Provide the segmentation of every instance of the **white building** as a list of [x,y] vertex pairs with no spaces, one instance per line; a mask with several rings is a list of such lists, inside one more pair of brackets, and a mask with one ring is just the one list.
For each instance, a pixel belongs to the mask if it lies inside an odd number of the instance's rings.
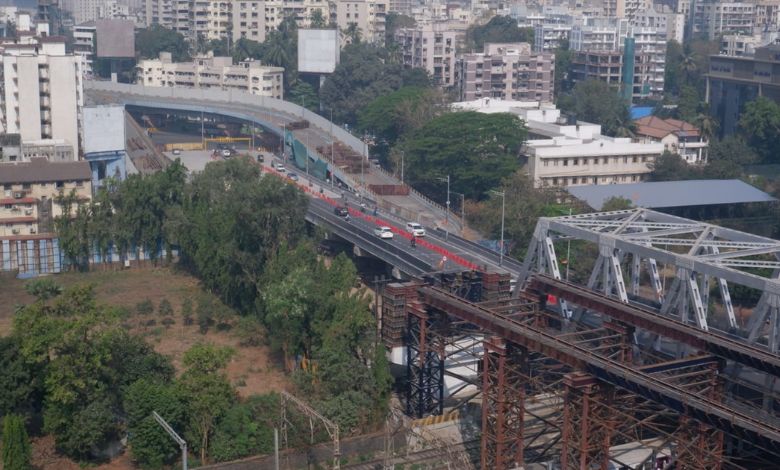
[[647,116],[635,121],[637,128],[636,136],[640,142],[655,143],[662,143],[667,151],[678,154],[689,164],[704,164],[707,160],[707,154],[708,142],[701,134],[700,130],[694,126],[686,122],[674,119],[663,119],[653,116]]
[[517,115],[524,120],[529,132],[529,139],[523,147],[523,153],[527,160],[525,168],[537,187],[546,187],[597,184],[617,184],[644,181],[651,170],[651,166],[664,150],[664,143],[637,143],[627,138],[615,138],[601,135],[601,125],[578,121],[569,125],[554,105],[535,102],[505,101],[488,99],[452,104],[454,108],[489,113],[509,112]]
[[683,14],[673,12],[662,5],[657,7],[653,6],[641,11],[636,12],[631,21],[631,25],[642,28],[654,28],[665,31],[667,40],[674,40],[681,44],[684,40],[685,24],[685,18]]
[[754,3],[726,2],[716,2],[712,3],[694,2],[694,32],[708,35],[710,41],[723,34],[736,33],[751,34],[753,30],[756,13]]
[[233,2],[232,13],[232,37],[234,41],[243,38],[263,42],[267,34],[276,30],[284,18],[293,15],[299,28],[307,28],[311,26],[311,19],[317,10],[325,20],[329,22],[330,14],[330,8],[327,0],[303,0],[299,1],[267,0],[238,0]]
[[247,60],[233,66],[232,58],[207,56],[195,58],[194,62],[178,63],[172,62],[170,53],[161,53],[159,59],[139,61],[138,67],[138,83],[147,86],[163,87],[216,88],[224,90],[238,90],[261,96],[283,99],[283,80],[284,68],[279,67],[263,66],[259,61]]
[[437,23],[421,24],[414,28],[400,28],[396,31],[394,39],[400,50],[403,64],[409,67],[419,67],[425,69],[432,77],[436,85],[444,87],[451,87],[455,85],[456,60],[456,49],[460,32],[450,29],[448,23]]
[[719,53],[722,55],[733,56],[752,56],[757,48],[778,43],[778,31],[774,31],[766,31],[752,35],[734,34],[726,34],[721,37],[721,45]]
[[83,72],[87,77],[91,76],[93,69],[93,60],[95,52],[96,25],[93,20],[79,25],[74,26],[73,33],[73,53],[78,56],[82,57],[83,68]]
[[27,37],[20,43],[2,43],[2,105],[0,109],[1,133],[21,134],[22,148],[58,146],[60,156],[64,145],[70,148],[70,155],[77,159],[79,152],[79,133],[83,101],[82,64],[80,57],[66,53],[64,39],[55,37],[39,38]]

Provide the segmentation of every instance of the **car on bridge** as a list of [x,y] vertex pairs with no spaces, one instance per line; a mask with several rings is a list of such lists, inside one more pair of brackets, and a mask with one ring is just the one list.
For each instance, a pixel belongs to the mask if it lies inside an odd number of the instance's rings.
[[426,232],[424,227],[418,223],[414,222],[408,222],[406,225],[406,231],[416,237],[422,237],[426,235]]
[[374,234],[380,238],[385,239],[393,239],[393,233],[391,228],[386,226],[382,226],[374,229]]
[[343,206],[338,206],[334,208],[334,212],[337,216],[344,217],[348,216],[349,212],[347,208]]
[[287,176],[289,179],[296,182],[299,181],[299,178],[297,174],[295,173],[288,173]]

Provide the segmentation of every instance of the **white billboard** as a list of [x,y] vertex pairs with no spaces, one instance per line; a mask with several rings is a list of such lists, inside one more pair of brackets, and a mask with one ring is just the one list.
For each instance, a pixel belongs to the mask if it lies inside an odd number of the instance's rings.
[[340,46],[338,29],[298,29],[298,71],[306,73],[332,73],[339,62]]

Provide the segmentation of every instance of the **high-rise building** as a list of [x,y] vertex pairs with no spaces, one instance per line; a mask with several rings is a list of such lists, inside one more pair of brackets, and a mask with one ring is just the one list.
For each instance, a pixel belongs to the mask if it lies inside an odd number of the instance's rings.
[[754,22],[756,18],[756,7],[753,3],[729,2],[694,2],[693,25],[693,33],[707,35],[711,40],[723,34],[736,33],[749,34],[753,33]]
[[437,22],[419,25],[413,28],[400,28],[396,31],[394,39],[400,50],[403,64],[408,67],[417,67],[425,69],[431,76],[436,85],[444,87],[451,87],[455,85],[456,58],[456,49],[459,32],[449,28],[448,24],[444,22]]
[[593,79],[602,81],[622,89],[626,95],[635,98],[663,96],[666,46],[666,31],[658,28],[645,28],[632,26],[625,20],[599,18],[601,19],[587,19],[584,23],[573,27],[571,36],[572,64],[570,76],[575,82]]
[[[3,44],[1,60],[2,104],[0,108],[0,120],[3,134],[20,134],[23,147],[42,149],[40,155],[55,159],[77,159],[79,152],[79,133],[83,100],[82,73],[82,59],[66,52],[64,38],[54,37],[36,38],[28,37],[23,41]],[[37,153],[32,151],[24,152],[32,157]],[[57,149],[55,153],[49,154],[47,149]],[[63,148],[71,149],[66,154]]]
[[265,40],[267,34],[277,29],[284,18],[290,16],[294,17],[299,28],[307,28],[311,26],[311,19],[317,12],[327,23],[331,17],[330,8],[327,0],[303,0],[299,1],[285,0],[235,0],[232,6],[232,37],[233,41],[244,38],[261,42]]
[[548,52],[533,53],[529,43],[503,44],[486,43],[482,53],[463,54],[458,61],[458,87],[461,101],[470,101],[481,98],[493,98],[502,100],[552,102],[554,83],[554,55]]

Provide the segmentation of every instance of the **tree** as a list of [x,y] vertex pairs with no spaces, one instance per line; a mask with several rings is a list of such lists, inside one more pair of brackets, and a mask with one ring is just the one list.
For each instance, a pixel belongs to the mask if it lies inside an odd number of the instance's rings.
[[3,422],[2,447],[2,461],[4,470],[28,470],[32,468],[31,463],[31,448],[29,440],[22,417],[14,414],[9,414],[4,417]]
[[188,432],[185,433],[193,444],[193,449],[199,451],[202,463],[207,463],[209,440],[217,422],[230,408],[236,400],[236,394],[223,371],[233,351],[226,348],[221,348],[205,344],[197,344],[185,353],[183,360],[186,369],[179,381],[179,392],[187,405],[189,420]]
[[27,282],[25,285],[25,289],[29,294],[34,296],[37,299],[44,302],[61,294],[63,289],[50,278],[42,278]]
[[40,367],[26,360],[22,353],[18,337],[12,336],[0,338],[0,368],[3,372],[0,376],[0,417],[12,413],[26,413],[39,411],[42,405],[43,393],[43,387]]
[[635,130],[634,124],[630,117],[628,105],[618,93],[606,83],[598,80],[590,80],[576,84],[573,91],[573,102],[567,111],[573,112],[578,120],[600,124],[604,134],[612,136],[630,136]]
[[318,109],[319,98],[315,89],[312,85],[303,80],[299,80],[290,87],[290,90],[286,100],[315,111]]
[[310,18],[310,28],[324,28],[329,24],[325,17],[323,13],[322,9],[315,9],[311,11]]
[[333,111],[334,119],[352,125],[356,124],[358,113],[377,97],[387,94],[404,86],[427,86],[427,74],[416,69],[405,70],[400,64],[387,62],[387,51],[371,44],[362,43],[346,45],[342,50],[341,59],[333,74],[329,75],[320,91],[322,101],[326,108]]
[[707,113],[699,113],[694,121],[695,124],[698,128],[703,139],[707,141],[711,141],[715,135],[718,127],[718,123],[716,119],[711,115]]
[[352,44],[356,45],[360,43],[362,36],[362,32],[360,28],[356,22],[350,22],[346,27],[342,29],[341,34],[345,40],[347,44]]
[[563,39],[558,48],[556,48],[554,52],[555,56],[554,89],[556,96],[570,91],[571,87],[571,81],[569,77],[572,53],[570,49],[568,39]]
[[677,154],[666,151],[651,164],[651,172],[649,176],[649,181],[671,181],[696,179],[701,176],[698,171],[687,163]]
[[182,432],[186,421],[186,406],[175,386],[155,381],[151,379],[142,378],[128,386],[124,400],[124,407],[127,413],[127,421],[130,449],[134,459],[144,467],[158,468],[174,462],[179,454],[178,446],[153,418],[152,412],[156,411],[161,416],[178,432]]
[[301,191],[275,178],[261,178],[257,167],[241,159],[232,159],[227,161],[210,163],[205,170],[194,177],[185,194],[180,219],[174,225],[178,228],[176,237],[181,247],[181,262],[197,274],[208,288],[214,290],[225,303],[246,314],[255,310],[255,301],[258,296],[258,279],[268,258],[283,243],[296,244],[306,234],[305,221],[308,201]]
[[759,97],[754,101],[747,103],[739,121],[739,128],[742,135],[744,135],[749,145],[754,148],[766,164],[780,162],[780,158],[776,150],[777,143],[780,136],[780,106],[772,100],[765,97]]
[[477,200],[484,198],[488,190],[497,186],[505,175],[514,173],[519,166],[519,151],[527,133],[524,124],[517,116],[505,113],[495,114],[484,114],[473,112],[457,112],[444,114],[433,119],[411,135],[402,145],[406,161],[406,172],[410,184],[432,197],[443,201],[447,184],[440,180],[450,175],[452,190],[465,194],[467,198]]
[[626,210],[632,208],[633,204],[631,200],[621,197],[617,196],[613,196],[604,201],[600,211],[604,212]]
[[136,33],[135,38],[135,47],[138,54],[141,58],[148,59],[154,59],[158,58],[160,52],[171,52],[173,62],[181,62],[190,60],[189,51],[189,47],[183,35],[177,32],[154,23],[151,27],[139,29]]
[[711,141],[709,145],[708,157],[710,163],[721,161],[728,161],[740,166],[750,165],[757,163],[760,159],[759,155],[739,136],[730,136],[723,139]]
[[[568,211],[557,204],[556,195],[552,190],[534,188],[533,181],[520,170],[501,181],[501,190],[505,191],[505,239],[509,241],[508,248],[517,247],[517,256],[522,256],[534,232],[537,220],[541,216],[568,215]],[[467,203],[467,218],[473,226],[495,239],[499,238],[501,234],[501,223],[502,197],[493,197],[480,202]]]
[[508,16],[494,16],[487,24],[471,26],[466,33],[466,40],[467,48],[476,51],[482,51],[485,43],[514,43],[521,42],[534,43],[534,32],[533,28],[520,28],[516,20]]
[[404,87],[398,90],[377,98],[360,111],[358,117],[358,128],[375,136],[374,154],[378,154],[383,157],[387,157],[390,149],[401,137],[420,128],[440,112],[439,104],[443,98],[438,90],[416,87]]
[[305,334],[305,325],[308,319],[307,301],[308,297],[308,292],[312,285],[312,278],[304,271],[299,269],[292,272],[285,277],[267,287],[262,295],[265,306],[265,316],[264,321],[273,333],[271,337],[272,344],[282,352],[286,370],[293,371],[293,358],[295,354],[301,351]]

